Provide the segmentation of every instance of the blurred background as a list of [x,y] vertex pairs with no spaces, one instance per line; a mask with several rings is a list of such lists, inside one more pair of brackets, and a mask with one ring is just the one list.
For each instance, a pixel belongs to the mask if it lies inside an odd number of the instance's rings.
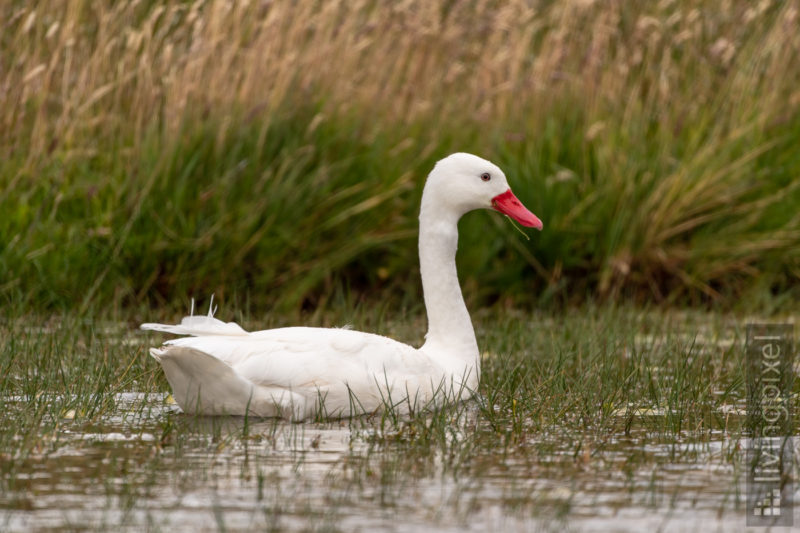
[[234,299],[256,309],[295,312],[347,303],[390,301],[407,306],[421,305],[416,247],[417,216],[422,185],[435,161],[454,151],[471,151],[503,167],[517,196],[544,221],[544,232],[517,231],[498,213],[472,213],[460,224],[459,272],[469,305],[561,308],[589,301],[775,311],[796,306],[800,277],[800,19],[798,1],[539,1],[149,1],[111,2],[65,1],[8,1],[0,3],[0,302],[23,309],[38,310],[185,305],[190,296]]

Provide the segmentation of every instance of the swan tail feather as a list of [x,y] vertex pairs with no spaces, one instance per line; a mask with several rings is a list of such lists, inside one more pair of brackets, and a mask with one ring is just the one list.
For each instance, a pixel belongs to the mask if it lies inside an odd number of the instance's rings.
[[145,323],[140,326],[141,329],[156,331],[180,335],[203,336],[226,335],[235,335],[244,336],[250,334],[234,322],[224,322],[210,316],[187,316],[182,319],[180,324],[175,325],[155,323]]
[[[237,373],[235,369],[221,360],[205,352],[193,348],[178,346],[170,346],[162,349],[151,349],[150,353],[159,361],[173,390],[173,397],[184,412],[191,414],[214,415],[251,415],[265,417],[282,416],[288,418],[296,417],[301,413],[297,410],[306,407],[301,396],[293,394],[289,391],[274,391],[267,388],[257,386]],[[287,401],[291,407],[287,410]]]
[[170,347],[162,350],[151,350],[151,354],[158,359],[173,390],[173,397],[184,412],[192,414],[219,415],[223,414],[242,415],[246,413],[255,391],[253,384],[240,377],[231,366],[204,352],[195,349],[183,347]]

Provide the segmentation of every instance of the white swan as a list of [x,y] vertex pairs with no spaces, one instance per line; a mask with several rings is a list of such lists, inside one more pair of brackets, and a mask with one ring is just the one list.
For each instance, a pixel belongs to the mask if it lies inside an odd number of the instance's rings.
[[186,413],[273,416],[302,420],[313,416],[340,417],[376,412],[389,405],[403,413],[418,409],[433,401],[456,401],[470,397],[478,386],[480,357],[473,327],[460,290],[455,261],[458,235],[457,224],[462,215],[474,209],[494,208],[525,226],[542,229],[542,222],[519,202],[512,192],[502,171],[490,162],[468,153],[455,153],[436,163],[424,186],[420,213],[419,252],[424,299],[428,316],[428,331],[424,345],[417,349],[382,336],[345,329],[295,327],[249,332],[232,322],[227,324],[210,316],[186,316],[179,325],[143,324],[141,328],[191,336],[167,341],[162,348],[149,350],[162,366],[178,404]]

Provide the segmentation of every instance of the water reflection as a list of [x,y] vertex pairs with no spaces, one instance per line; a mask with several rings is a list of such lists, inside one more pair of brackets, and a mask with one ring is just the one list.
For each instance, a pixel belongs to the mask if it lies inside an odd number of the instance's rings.
[[[729,458],[740,446],[723,429],[667,442],[639,427],[625,435],[610,435],[601,443],[576,443],[556,431],[502,453],[457,447],[424,453],[376,439],[375,421],[347,421],[318,424],[295,424],[277,420],[249,420],[242,418],[199,418],[183,416],[166,395],[128,393],[115,396],[115,408],[90,423],[66,416],[41,449],[26,457],[1,459],[15,462],[0,501],[0,530],[9,531],[80,529],[169,529],[187,531],[225,530],[478,531],[578,530],[583,531],[639,531],[649,528],[680,531],[744,531],[741,476]],[[25,406],[24,398],[5,398],[6,409]]]

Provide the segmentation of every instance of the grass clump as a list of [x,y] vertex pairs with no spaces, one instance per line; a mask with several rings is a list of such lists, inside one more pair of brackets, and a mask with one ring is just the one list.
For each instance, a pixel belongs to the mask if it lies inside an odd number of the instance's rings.
[[464,222],[460,259],[468,298],[483,303],[503,298],[526,305],[600,298],[734,305],[788,306],[797,293],[800,264],[799,118],[800,45],[796,2],[759,2],[717,11],[698,1],[625,4],[594,2],[491,3],[413,2],[389,5],[360,1],[341,4],[235,2],[121,2],[100,7],[74,0],[63,2],[7,2],[1,7],[0,68],[5,74],[0,111],[0,299],[42,309],[173,302],[191,292],[247,294],[258,306],[291,310],[320,305],[336,287],[369,288],[379,296],[403,291],[417,275],[413,241],[421,182],[435,160],[454,150],[475,151],[505,168],[518,196],[545,221],[545,231],[527,243],[496,218],[474,215]]

